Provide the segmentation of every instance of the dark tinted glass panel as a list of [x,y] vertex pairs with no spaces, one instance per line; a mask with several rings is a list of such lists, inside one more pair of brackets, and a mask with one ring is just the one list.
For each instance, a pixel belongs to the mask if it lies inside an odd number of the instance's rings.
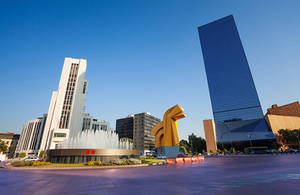
[[[265,135],[269,130],[263,116],[262,110],[249,67],[240,38],[232,15],[231,15],[224,18],[202,26],[198,28],[207,77],[209,88],[212,106],[218,139],[219,141],[221,135],[224,140],[228,133],[228,129],[223,123],[231,124],[229,129],[232,133],[232,141],[237,140],[243,140],[247,138],[246,132],[264,132]],[[263,135],[259,135],[256,139],[263,139]]]

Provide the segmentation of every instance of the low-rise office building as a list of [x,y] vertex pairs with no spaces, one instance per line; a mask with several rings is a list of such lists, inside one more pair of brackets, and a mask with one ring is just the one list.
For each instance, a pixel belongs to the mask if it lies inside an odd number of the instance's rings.
[[272,105],[272,107],[267,110],[267,114],[265,115],[265,119],[274,134],[278,134],[279,129],[286,129],[290,130],[299,129],[300,127],[300,107],[299,102],[295,102],[293,103],[281,106],[278,107],[277,104]]
[[[19,140],[20,135],[19,134],[9,133],[0,133],[0,140],[6,144],[7,146],[7,152],[5,153],[7,158],[12,158],[14,155],[15,150]],[[12,145],[12,149],[10,151],[10,149]],[[4,152],[0,152],[1,155]]]
[[149,113],[148,112],[145,112],[137,114],[133,115],[130,115],[125,118],[117,119],[116,124],[116,131],[119,135],[119,139],[124,138],[129,138],[133,140],[135,145],[135,149],[144,152],[144,153],[152,151],[155,149],[155,136],[151,135],[151,132],[154,126],[161,121],[159,118],[153,116]]

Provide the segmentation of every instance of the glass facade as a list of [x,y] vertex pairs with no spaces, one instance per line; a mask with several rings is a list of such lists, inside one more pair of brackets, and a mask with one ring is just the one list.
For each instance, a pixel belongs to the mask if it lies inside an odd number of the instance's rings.
[[132,117],[126,117],[128,118],[118,119],[116,121],[116,131],[118,134],[119,135],[119,139],[124,138],[128,138],[133,139],[133,122],[134,118]]
[[254,83],[245,54],[232,14],[231,15],[197,28],[198,29],[207,78],[212,106],[218,141],[235,141],[248,140],[250,132],[253,139],[268,139],[270,131],[264,119],[261,107]]

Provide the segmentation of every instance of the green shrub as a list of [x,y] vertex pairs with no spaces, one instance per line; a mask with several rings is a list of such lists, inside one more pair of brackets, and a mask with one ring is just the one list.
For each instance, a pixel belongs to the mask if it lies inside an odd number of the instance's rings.
[[23,158],[27,155],[25,154],[27,153],[24,152],[20,153],[19,157],[22,158]]
[[31,165],[34,166],[39,166],[50,165],[50,162],[42,162],[36,161]]
[[23,166],[32,166],[35,161],[25,161],[25,165]]
[[97,166],[101,165],[102,162],[100,161],[94,161],[94,165],[98,165]]
[[14,161],[16,162],[12,162],[11,165],[18,167],[22,167],[25,166],[25,162],[23,161]]
[[137,159],[131,158],[127,160],[134,164],[141,164],[141,161]]
[[113,161],[110,161],[102,164],[105,165],[103,166],[110,165],[114,164]]
[[44,151],[41,151],[39,155],[39,157],[43,157],[44,155]]
[[214,153],[214,151],[212,150],[210,150],[210,153]]
[[17,167],[32,166],[40,166],[49,165],[50,163],[51,162],[47,162],[31,161],[14,161],[16,162],[12,162],[11,165]]
[[217,151],[218,153],[222,153],[222,150],[218,149]]
[[88,161],[88,166],[93,166],[94,164],[95,166],[94,161]]
[[126,160],[125,158],[121,159],[116,159],[109,162],[113,162],[111,163],[119,165],[125,165],[123,164],[127,161]]

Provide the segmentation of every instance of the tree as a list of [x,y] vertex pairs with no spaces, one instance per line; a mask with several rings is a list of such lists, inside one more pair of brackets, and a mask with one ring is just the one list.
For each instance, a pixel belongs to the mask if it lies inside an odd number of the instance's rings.
[[187,154],[187,150],[185,146],[180,146],[179,152],[180,151],[182,153]]
[[9,151],[14,151],[15,150],[15,146],[10,146],[9,149]]
[[24,152],[20,153],[19,157],[22,158],[23,158],[27,155],[25,154],[27,153]]
[[189,137],[189,145],[193,146],[192,147],[192,151],[193,153],[197,153],[199,151],[206,150],[206,143],[205,138],[204,140],[201,136],[197,137],[195,134],[191,134]]
[[181,140],[179,144],[180,146],[180,151],[184,153],[185,154],[189,153],[187,151],[191,150],[190,149],[190,144],[185,140]]
[[39,157],[44,157],[44,153],[46,153],[42,150],[39,155]]
[[300,129],[289,130],[287,129],[282,129],[278,131],[277,139],[278,143],[282,144],[283,148],[292,147],[290,146],[299,147],[300,145]]
[[0,152],[6,153],[6,152],[8,148],[8,147],[5,143],[5,142],[0,139]]

